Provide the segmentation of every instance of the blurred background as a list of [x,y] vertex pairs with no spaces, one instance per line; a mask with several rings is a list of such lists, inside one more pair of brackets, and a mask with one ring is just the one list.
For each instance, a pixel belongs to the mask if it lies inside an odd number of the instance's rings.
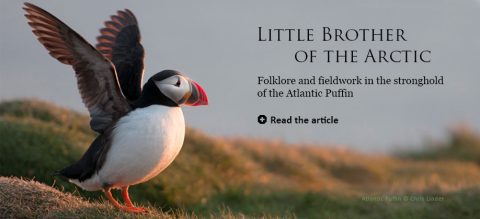
[[[292,3],[247,1],[237,2],[212,1],[192,2],[133,1],[31,1],[61,19],[93,44],[104,21],[117,10],[127,8],[134,12],[139,22],[146,54],[146,79],[164,69],[179,69],[202,85],[209,96],[210,106],[184,110],[188,126],[184,148],[171,167],[151,181],[131,188],[132,199],[140,204],[157,208],[175,216],[177,212],[208,217],[274,216],[308,218],[408,218],[412,217],[431,218],[474,218],[480,213],[480,142],[479,91],[478,57],[480,28],[478,24],[480,3],[476,1],[425,0],[419,1],[304,1]],[[23,1],[0,1],[0,114],[0,176],[12,176],[33,179],[93,202],[101,199],[101,193],[84,192],[63,180],[52,177],[51,173],[77,160],[95,136],[88,126],[87,112],[81,101],[72,69],[51,58],[32,34],[21,9]],[[309,77],[313,75],[414,77],[441,75],[445,76],[445,85],[432,87],[401,86],[347,87],[356,93],[352,99],[260,99],[256,97],[257,90],[264,89],[256,84],[258,75],[279,75],[287,77]],[[269,28],[313,28],[319,30],[324,26],[339,28],[401,28],[406,30],[407,42],[372,43],[364,42],[258,42],[258,26]],[[355,64],[295,63],[293,53],[300,49],[328,49],[427,49],[432,51],[432,63],[384,64]],[[72,216],[99,217],[100,212],[113,212],[79,204],[82,209],[89,208],[93,211],[82,211],[44,205],[14,209],[0,205],[0,213],[11,212],[28,218],[48,213],[55,218]],[[339,125],[259,125],[256,120],[259,114],[284,116],[297,115],[308,117],[332,115],[340,119]],[[0,177],[0,195],[13,198],[5,202],[20,206],[30,202],[16,198],[32,196],[29,189],[17,189],[8,178]],[[407,201],[386,201],[385,197],[407,197]],[[427,201],[428,197],[440,197],[443,201]],[[368,201],[380,197],[380,201]]]

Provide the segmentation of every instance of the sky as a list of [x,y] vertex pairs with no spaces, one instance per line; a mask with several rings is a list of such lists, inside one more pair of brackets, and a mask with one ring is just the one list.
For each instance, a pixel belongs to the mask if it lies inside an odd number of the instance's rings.
[[[164,69],[177,69],[202,85],[208,94],[210,105],[206,107],[192,107],[184,109],[187,124],[213,136],[246,137],[281,140],[293,143],[309,143],[351,148],[368,152],[389,152],[401,149],[415,149],[427,141],[444,139],[448,129],[463,123],[476,130],[480,129],[479,103],[480,85],[479,67],[480,3],[473,0],[417,0],[395,1],[389,0],[341,1],[159,1],[30,1],[58,17],[94,45],[105,20],[117,10],[127,8],[133,11],[139,22],[143,45],[146,51],[145,79]],[[31,32],[21,9],[23,1],[0,1],[0,100],[19,98],[36,98],[53,102],[80,112],[88,113],[81,102],[72,68],[50,57]],[[259,75],[280,75],[286,77],[303,77],[337,75],[342,77],[363,76],[411,77],[444,75],[445,85],[436,87],[394,86],[346,87],[355,92],[355,98],[285,99],[257,98],[257,91],[265,88],[256,84]],[[406,32],[408,42],[258,42],[258,26],[266,28],[313,28],[319,32],[325,26],[336,28],[403,28]],[[319,62],[313,63],[298,63],[293,58],[294,51],[313,49],[321,50],[326,48],[367,50],[371,49],[427,49],[432,51],[432,63],[406,63],[386,64],[356,63],[336,64]],[[263,125],[256,123],[259,114],[280,116],[297,115],[312,117],[331,115],[339,118],[340,123],[336,125]]]

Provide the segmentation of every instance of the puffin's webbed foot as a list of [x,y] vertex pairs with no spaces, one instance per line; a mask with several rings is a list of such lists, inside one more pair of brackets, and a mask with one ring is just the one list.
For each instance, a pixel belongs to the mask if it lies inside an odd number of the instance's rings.
[[111,190],[111,188],[106,188],[104,191],[105,194],[107,198],[115,207],[127,212],[134,213],[144,213],[148,212],[145,208],[137,207],[133,206],[133,205],[128,195],[128,187],[124,187],[123,189],[122,187],[122,196],[125,202],[126,206],[121,205],[112,195]]
[[135,207],[132,202],[129,196],[128,189],[130,187],[126,186],[128,187],[122,187],[121,191],[123,200],[124,200],[126,207],[126,209],[122,209],[129,212],[141,213],[145,213],[148,212],[147,209],[139,207]]
[[148,212],[147,209],[139,207],[135,207],[131,206],[133,207],[122,206],[121,210],[132,213],[146,213]]

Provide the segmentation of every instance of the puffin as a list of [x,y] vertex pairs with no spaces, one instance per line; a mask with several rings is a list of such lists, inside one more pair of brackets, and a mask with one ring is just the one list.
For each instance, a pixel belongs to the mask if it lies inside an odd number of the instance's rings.
[[[82,101],[88,110],[90,117],[90,128],[98,134],[80,160],[54,173],[88,191],[103,191],[110,203],[117,208],[128,212],[139,213],[146,212],[145,208],[135,207],[129,196],[128,187],[150,180],[168,167],[180,152],[185,137],[185,122],[181,106],[195,106],[208,105],[208,97],[203,88],[196,82],[178,71],[172,70],[164,70],[152,76],[142,87],[144,71],[144,49],[141,43],[141,37],[136,17],[129,9],[120,10],[108,20],[97,38],[98,42],[95,47],[88,43],[83,37],[50,13],[31,3],[24,3],[25,16],[39,42],[47,49],[50,55],[62,63],[73,67]],[[112,189],[120,189],[124,204],[120,204],[112,195]]]

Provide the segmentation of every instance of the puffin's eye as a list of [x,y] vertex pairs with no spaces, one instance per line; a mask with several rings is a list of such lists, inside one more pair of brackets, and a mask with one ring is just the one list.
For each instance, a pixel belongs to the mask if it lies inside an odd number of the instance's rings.
[[178,80],[174,85],[174,86],[179,87],[181,85],[181,81],[179,78]]

